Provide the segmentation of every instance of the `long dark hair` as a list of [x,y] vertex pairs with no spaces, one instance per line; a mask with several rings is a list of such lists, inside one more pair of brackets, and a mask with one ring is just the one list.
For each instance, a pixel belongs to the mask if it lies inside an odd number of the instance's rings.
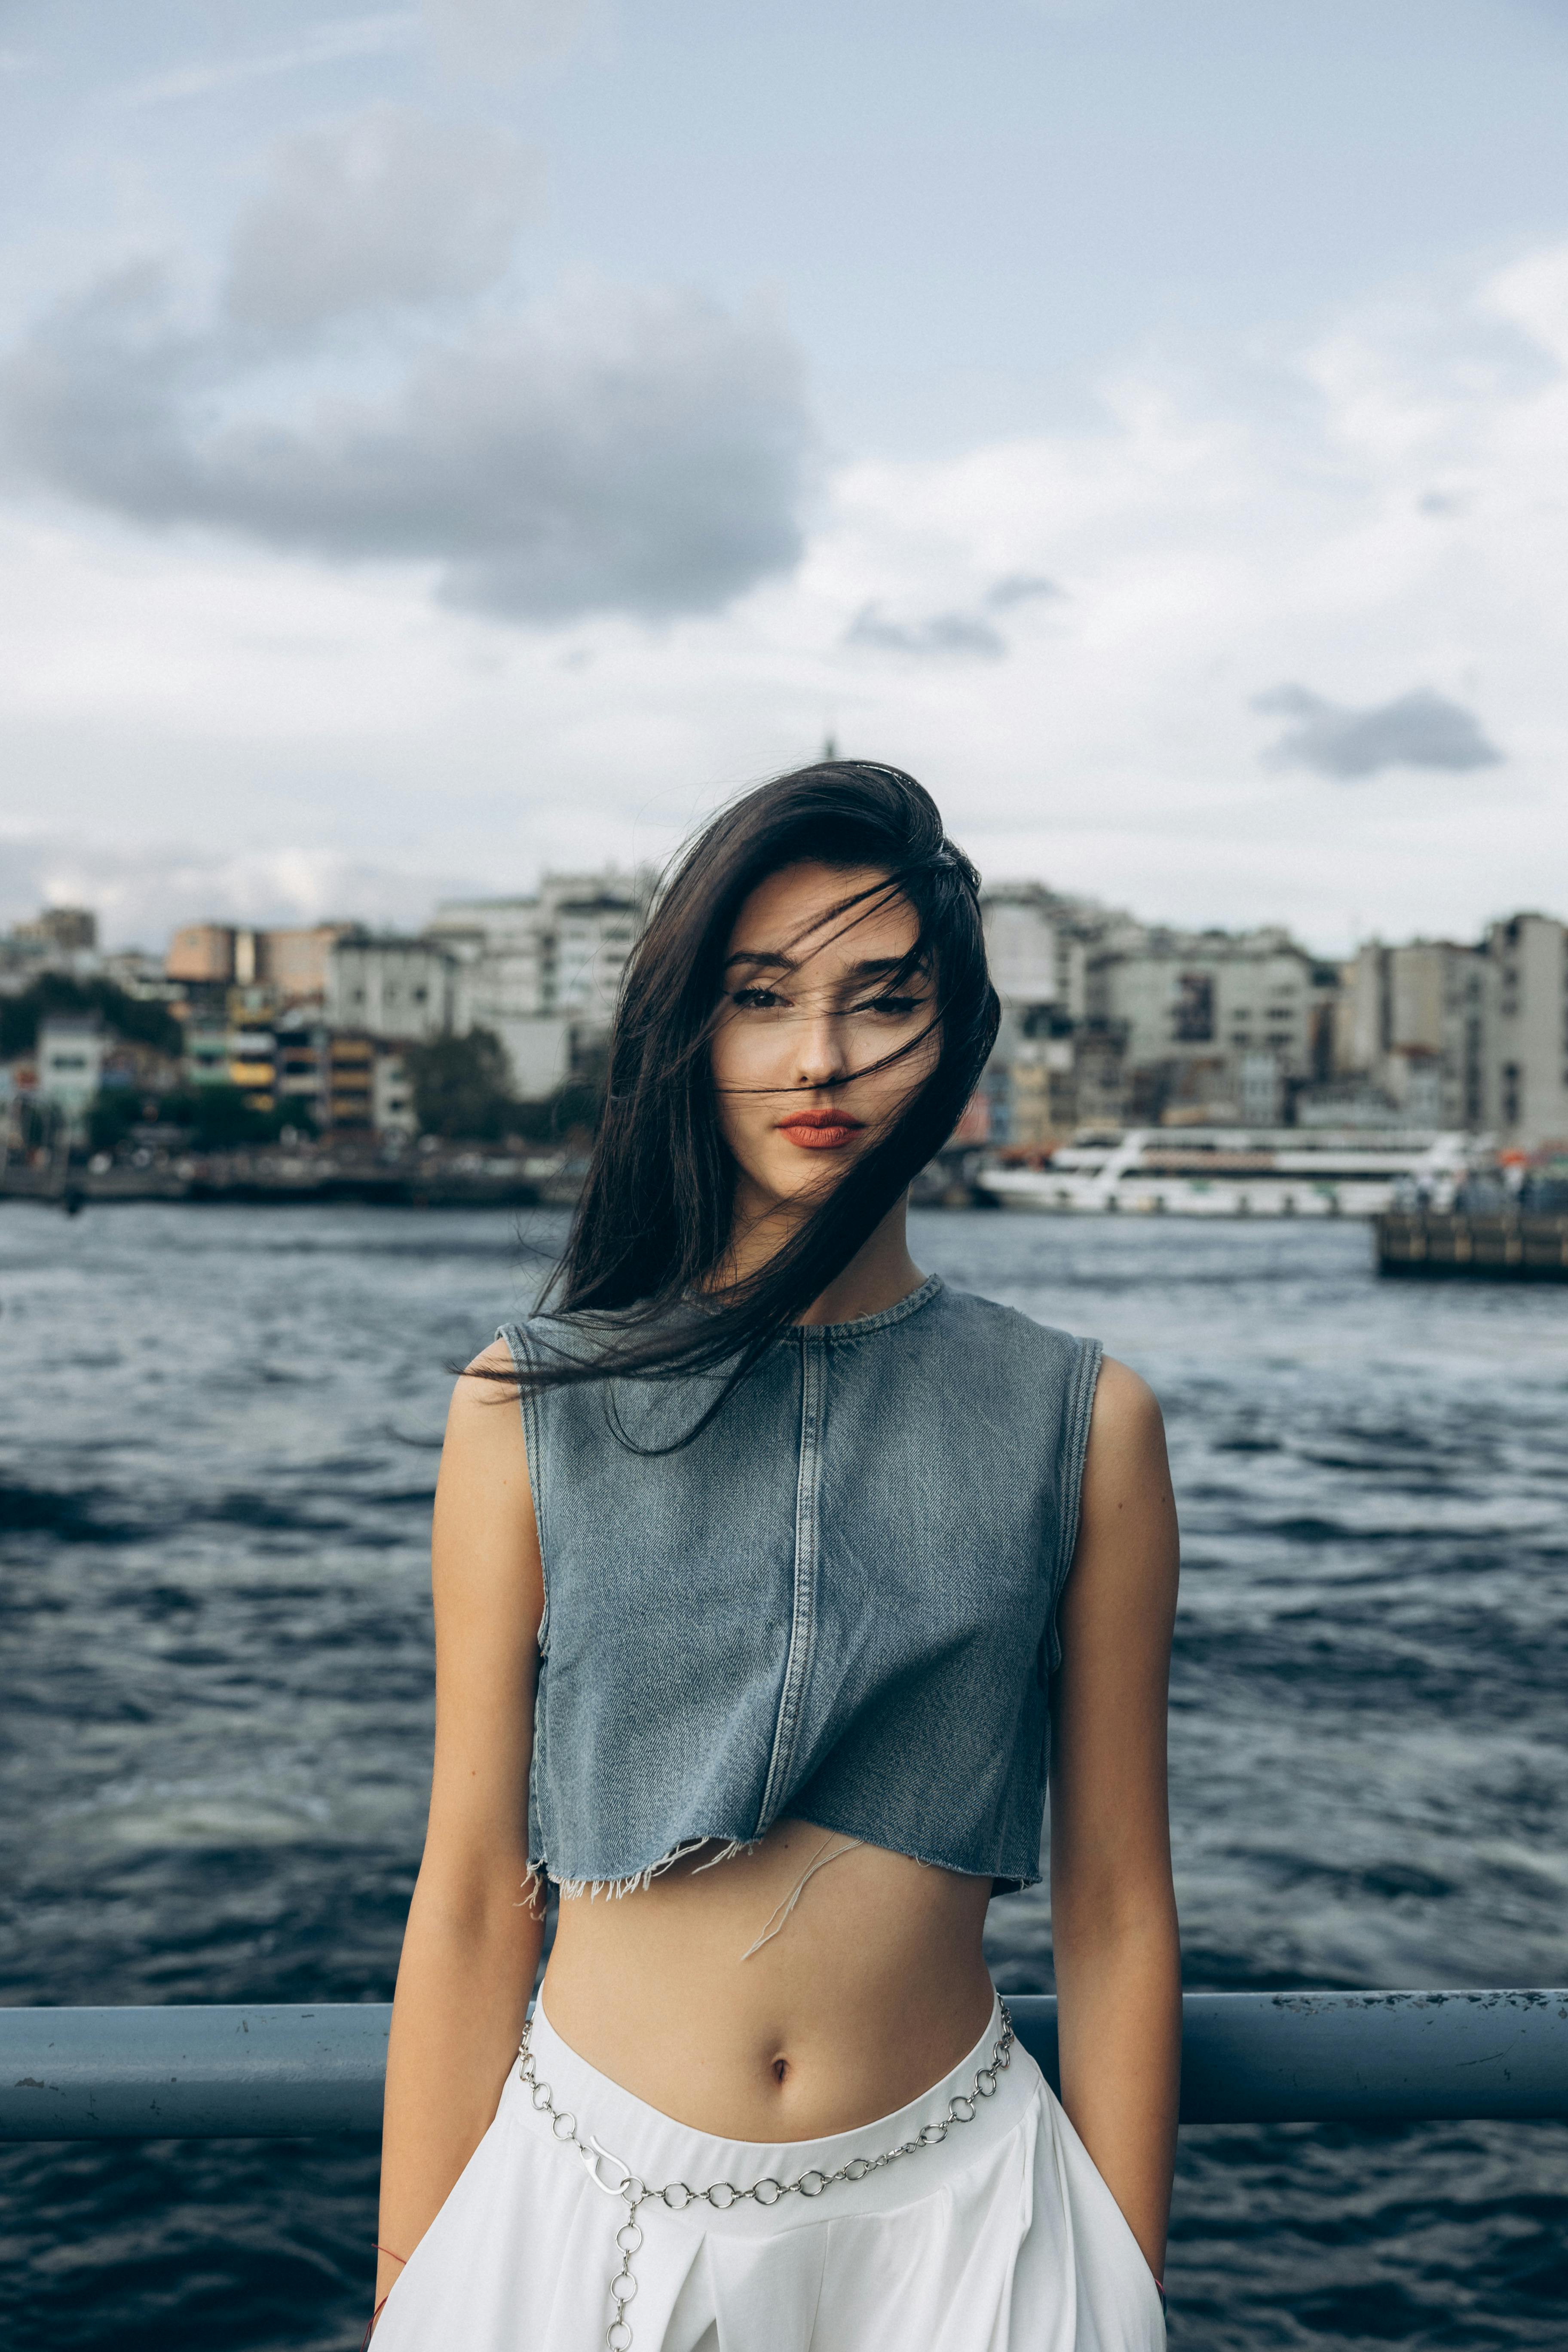
[[[529,1390],[622,1376],[661,1378],[720,1370],[718,1393],[679,1444],[704,1428],[769,1345],[846,1267],[906,1187],[948,1139],[974,1087],[995,1038],[1000,1009],[986,967],[975,867],[947,840],[934,801],[908,773],[874,763],[832,760],[786,774],[741,795],[707,824],[670,868],[623,980],[609,1054],[606,1099],[587,1178],[565,1249],[544,1294],[550,1311],[573,1319],[573,1345],[550,1348],[521,1381]],[[731,1236],[735,1168],[720,1125],[709,1047],[724,1000],[724,959],[735,920],[749,894],[773,872],[805,860],[840,869],[870,868],[885,878],[825,911],[849,923],[893,898],[906,901],[918,925],[905,970],[928,974],[935,984],[928,1027],[875,1067],[915,1050],[934,1028],[940,1050],[931,1075],[759,1270],[742,1280],[721,1280]],[[679,1311],[697,1297],[707,1312]]]

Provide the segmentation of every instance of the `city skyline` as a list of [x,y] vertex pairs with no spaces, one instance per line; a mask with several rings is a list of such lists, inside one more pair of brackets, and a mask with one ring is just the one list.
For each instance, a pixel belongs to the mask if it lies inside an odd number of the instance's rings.
[[[1568,923],[1520,910],[1475,941],[1363,942],[1349,961],[1317,956],[1285,927],[1184,931],[1028,882],[984,891],[981,909],[1001,1018],[994,1053],[959,1131],[962,1139],[1050,1149],[1086,1126],[1398,1127],[1500,1136],[1509,1146],[1560,1152],[1568,1143]],[[547,876],[538,895],[444,900],[419,932],[379,932],[351,919],[282,930],[198,922],[174,931],[164,958],[100,951],[90,911],[55,908],[0,938],[0,1010],[16,1053],[0,1062],[0,1091],[16,1105],[70,1097],[82,1118],[97,1087],[105,1030],[183,1034],[182,1067],[204,1087],[226,1079],[258,1117],[282,1118],[281,1097],[310,1102],[315,1124],[412,1128],[416,1102],[404,1056],[466,1038],[490,1073],[485,1100],[541,1104],[599,1072],[626,969],[651,906],[655,877],[647,869]],[[144,1082],[153,1076],[140,1049],[124,1048]]]
[[[440,916],[466,904],[534,904],[560,873],[542,866],[528,887],[468,885],[453,889],[410,882],[407,916],[384,919],[344,899],[305,913],[283,902],[281,911],[241,915],[221,906],[184,906],[163,934],[133,939],[117,936],[89,898],[58,897],[0,912],[0,944],[28,932],[48,916],[89,916],[95,927],[95,953],[110,956],[140,953],[162,964],[179,932],[212,929],[243,936],[337,931],[416,940],[439,929]],[[1565,919],[1552,892],[1494,908],[1468,929],[1446,931],[1429,925],[1396,934],[1372,928],[1358,928],[1345,947],[1327,946],[1288,920],[1243,914],[1232,922],[1185,923],[1159,912],[1088,893],[1067,890],[1039,873],[982,876],[982,890],[987,897],[1033,892],[1100,912],[1110,921],[1124,921],[1146,935],[1194,940],[1205,937],[1239,939],[1279,930],[1308,954],[1330,961],[1347,963],[1364,947],[1412,944],[1477,946],[1493,925],[1523,915]],[[604,873],[650,877],[659,870],[646,860],[637,868],[612,863]]]
[[1393,0],[1372,19],[1346,0],[1162,12],[1151,0],[1005,0],[979,16],[947,0],[844,13],[810,0],[780,29],[696,0],[655,16],[608,0],[437,0],[400,11],[154,0],[132,16],[12,0],[1,41],[0,601],[14,656],[0,685],[0,922],[50,898],[95,905],[110,943],[147,943],[201,908],[240,921],[310,921],[351,905],[407,928],[431,898],[534,884],[542,868],[661,859],[721,796],[814,754],[825,737],[919,774],[984,873],[1163,911],[1180,925],[1284,921],[1329,954],[1371,934],[1467,937],[1536,897],[1568,849],[1568,651],[1556,587],[1568,556],[1567,19],[1538,0]]

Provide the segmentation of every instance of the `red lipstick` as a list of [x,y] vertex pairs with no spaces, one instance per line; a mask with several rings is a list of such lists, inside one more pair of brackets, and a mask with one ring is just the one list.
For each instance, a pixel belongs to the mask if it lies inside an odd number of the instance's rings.
[[863,1129],[864,1123],[839,1108],[798,1109],[776,1123],[777,1130],[794,1144],[807,1150],[824,1150],[840,1148]]

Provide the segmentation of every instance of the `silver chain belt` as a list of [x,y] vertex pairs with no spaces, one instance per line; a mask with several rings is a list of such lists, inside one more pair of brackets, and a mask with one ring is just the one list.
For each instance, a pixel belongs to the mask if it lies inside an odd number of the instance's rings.
[[604,2340],[611,2352],[630,2352],[634,2334],[626,2315],[637,2291],[632,2265],[645,2240],[637,2217],[643,2204],[657,2200],[676,2213],[700,2200],[721,2212],[748,2199],[766,2210],[791,2194],[813,2200],[833,2186],[856,2182],[898,2160],[942,2143],[951,2126],[973,2121],[980,2101],[995,2095],[1001,2073],[1007,2068],[1016,2036],[1005,2001],[999,2002],[1001,2031],[986,2063],[978,2068],[970,2091],[950,2096],[945,2113],[921,2126],[916,2137],[872,2158],[856,2157],[828,2174],[814,2168],[787,2182],[769,2176],[742,2188],[723,2180],[697,2190],[680,2180],[658,2189],[650,2188],[592,2135],[586,2142],[579,2137],[575,2114],[556,2108],[550,2086],[538,2079],[531,2042],[531,2020],[524,2028],[519,2052],[518,2075],[528,2087],[534,2110],[550,2117],[552,2135],[562,2144],[574,2148],[597,2188],[625,2202],[628,2213],[615,2235],[621,2263],[608,2288],[616,2311]]

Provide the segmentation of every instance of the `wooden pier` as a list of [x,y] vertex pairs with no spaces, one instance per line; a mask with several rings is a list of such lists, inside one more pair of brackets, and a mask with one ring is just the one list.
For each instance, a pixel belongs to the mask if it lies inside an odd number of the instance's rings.
[[1386,1212],[1375,1220],[1377,1267],[1381,1275],[1407,1277],[1568,1282],[1568,1214],[1529,1213],[1510,1211],[1457,1213],[1423,1210]]

